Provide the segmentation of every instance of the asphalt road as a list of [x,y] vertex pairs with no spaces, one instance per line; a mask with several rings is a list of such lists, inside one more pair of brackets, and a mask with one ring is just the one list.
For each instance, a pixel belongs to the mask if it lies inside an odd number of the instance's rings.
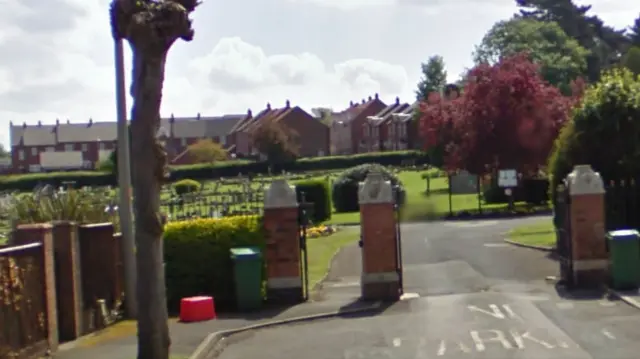
[[[477,222],[410,224],[403,226],[403,252],[405,291],[413,293],[419,298],[398,302],[377,316],[335,319],[252,332],[233,339],[221,355],[221,359],[259,358],[364,359],[478,358],[505,359],[630,359],[640,357],[640,311],[621,302],[610,300],[597,293],[567,293],[544,279],[557,273],[557,263],[541,252],[504,245],[502,241],[505,232],[524,221],[541,220],[536,219]],[[357,291],[358,247],[347,249],[339,258],[325,290],[328,295],[354,295]]]

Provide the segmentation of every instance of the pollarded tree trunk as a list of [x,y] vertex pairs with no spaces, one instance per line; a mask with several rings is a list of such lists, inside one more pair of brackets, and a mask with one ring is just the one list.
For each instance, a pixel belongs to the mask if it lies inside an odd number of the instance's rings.
[[170,342],[168,326],[162,244],[163,222],[160,210],[160,189],[166,177],[166,154],[156,135],[160,125],[160,111],[166,59],[169,49],[178,38],[189,41],[194,37],[189,15],[197,6],[197,0],[112,0],[111,17],[113,34],[116,39],[126,39],[131,46],[133,54],[133,74],[131,92],[133,99],[131,130],[132,165],[133,169],[132,182],[135,199],[134,204],[137,271],[138,333],[138,359],[168,359]]

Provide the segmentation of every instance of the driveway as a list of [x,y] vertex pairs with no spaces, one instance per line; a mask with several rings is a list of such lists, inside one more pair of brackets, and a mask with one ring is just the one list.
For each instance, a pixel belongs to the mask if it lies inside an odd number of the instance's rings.
[[[453,358],[584,359],[588,358],[625,359],[637,358],[640,351],[640,311],[621,302],[610,300],[601,294],[591,292],[569,293],[544,278],[557,274],[557,263],[542,252],[505,245],[502,240],[509,229],[526,222],[542,220],[538,218],[475,222],[437,222],[403,225],[403,252],[405,292],[414,293],[417,298],[396,303],[377,316],[335,319],[252,332],[236,338],[220,355],[224,359],[258,357],[266,359],[304,357],[313,359],[360,358],[365,359]],[[326,297],[341,295],[358,295],[359,248],[355,246],[344,250],[336,259],[334,268],[324,289]]]

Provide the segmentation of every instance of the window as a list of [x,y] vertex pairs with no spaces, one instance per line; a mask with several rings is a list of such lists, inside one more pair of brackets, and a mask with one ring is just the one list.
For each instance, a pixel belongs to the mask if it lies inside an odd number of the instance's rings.
[[85,152],[88,151],[88,145],[85,143],[84,142],[81,146],[81,151]]
[[72,144],[65,144],[65,148],[64,146],[66,152],[70,152],[74,150],[74,145]]
[[47,147],[46,150],[46,152],[55,152],[55,148],[53,147]]
[[38,148],[34,147],[32,147],[31,150],[31,155],[33,156],[37,156],[38,154]]
[[226,144],[227,140],[226,142],[226,135],[225,137],[224,135],[220,137],[220,144],[224,146],[226,146],[227,142]]
[[185,147],[186,145],[187,147],[187,140],[186,138],[182,138],[181,141],[181,146]]
[[388,126],[390,136],[394,136],[395,134],[395,127],[393,123],[390,123]]
[[100,142],[99,145],[99,150],[105,150],[106,148],[106,144],[104,142]]
[[24,161],[25,159],[25,154],[24,150],[19,150],[18,153],[18,160],[20,161]]

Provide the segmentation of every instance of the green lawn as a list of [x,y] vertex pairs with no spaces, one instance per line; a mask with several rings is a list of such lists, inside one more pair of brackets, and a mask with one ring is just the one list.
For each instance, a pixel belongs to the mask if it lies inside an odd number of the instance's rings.
[[356,242],[359,238],[360,233],[357,228],[343,228],[336,233],[325,237],[310,238],[307,243],[309,264],[308,262],[309,287],[312,288],[326,275],[329,269],[331,260],[338,250],[348,244]]
[[542,220],[536,223],[517,227],[508,233],[508,239],[521,244],[545,247],[549,247],[550,248],[555,246],[556,236],[552,220],[548,219],[546,220]]

